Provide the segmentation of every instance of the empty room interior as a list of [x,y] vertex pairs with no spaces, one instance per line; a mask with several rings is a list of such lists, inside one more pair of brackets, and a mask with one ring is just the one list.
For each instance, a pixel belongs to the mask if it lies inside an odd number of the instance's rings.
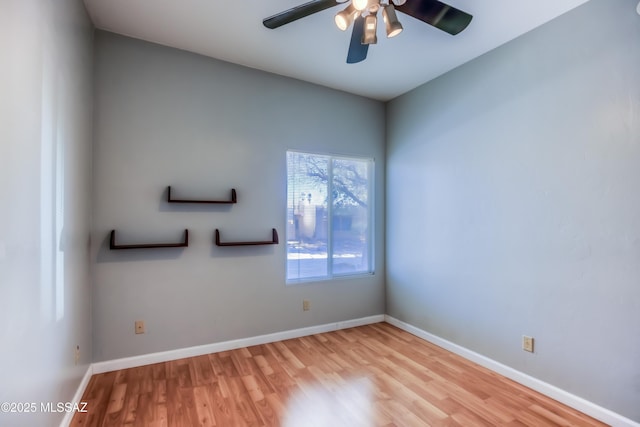
[[241,2],[86,0],[3,0],[0,4],[0,315],[1,331],[0,426],[116,425],[449,426],[640,425],[640,7],[638,0],[486,1],[382,0]]

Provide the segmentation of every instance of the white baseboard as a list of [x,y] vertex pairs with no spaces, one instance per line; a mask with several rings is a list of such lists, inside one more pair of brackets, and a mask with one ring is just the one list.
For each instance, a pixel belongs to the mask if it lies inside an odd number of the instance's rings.
[[[91,363],[87,369],[71,401],[73,403],[80,403],[83,395],[94,372]],[[68,411],[65,414],[60,424],[60,427],[67,427],[70,425],[74,415],[76,413]]]
[[[316,334],[381,322],[385,321],[397,327],[476,363],[597,419],[614,427],[640,427],[640,424],[623,416],[545,382],[456,344],[388,315],[376,315],[367,317],[291,330],[228,341],[136,356],[95,363],[89,366],[72,401],[79,403],[92,375],[102,373],[179,359],[269,343]],[[72,419],[73,413],[65,415],[60,427],[68,427]]]
[[[90,365],[82,379],[72,401],[74,403],[79,403],[88,385],[92,375],[156,363],[218,352],[274,342],[316,334],[371,324],[385,322],[385,315],[381,314],[361,318],[302,328],[258,336],[210,344],[149,354],[101,362],[97,362]],[[61,422],[60,427],[69,427],[75,412],[67,412]]]
[[640,424],[623,416],[561,389],[475,352],[388,315],[384,315],[385,321],[418,337],[430,342],[493,371],[577,410],[614,427],[640,427]]
[[381,314],[362,318],[302,328],[252,337],[245,338],[209,344],[136,356],[94,363],[92,366],[94,374],[164,362],[183,358],[196,356],[263,344],[343,329],[375,323],[384,322],[386,316]]

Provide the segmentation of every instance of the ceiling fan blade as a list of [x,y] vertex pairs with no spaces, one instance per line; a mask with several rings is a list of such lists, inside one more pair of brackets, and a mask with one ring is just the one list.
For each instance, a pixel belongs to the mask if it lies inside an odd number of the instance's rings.
[[368,44],[363,44],[361,43],[364,32],[364,19],[362,16],[358,16],[355,20],[353,24],[353,29],[346,62],[349,64],[357,63],[362,61],[366,59],[369,46]]
[[472,19],[472,15],[436,0],[409,0],[400,6],[396,6],[396,10],[400,11],[446,32],[453,35],[457,34],[466,28]]
[[302,4],[274,15],[264,19],[262,24],[269,29],[274,29],[286,24],[337,5],[339,3],[335,0],[312,0],[312,1]]

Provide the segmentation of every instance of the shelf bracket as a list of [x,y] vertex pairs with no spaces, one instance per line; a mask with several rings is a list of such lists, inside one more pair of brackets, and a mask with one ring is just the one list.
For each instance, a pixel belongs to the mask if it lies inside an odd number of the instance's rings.
[[277,231],[275,228],[272,228],[272,241],[247,241],[225,242],[220,241],[220,233],[218,229],[215,230],[215,244],[218,246],[234,246],[265,245],[278,244],[279,242]]
[[112,230],[110,234],[110,250],[131,249],[138,249],[161,248],[173,248],[188,247],[188,229],[184,229],[184,238],[182,242],[172,243],[151,243],[129,244],[122,245],[116,243],[115,239],[116,240],[115,236],[116,230]]
[[167,202],[172,203],[186,203],[209,204],[233,204],[237,203],[237,195],[235,189],[231,189],[231,196],[230,200],[209,200],[187,199],[176,199],[171,197],[171,186],[168,186],[167,191]]

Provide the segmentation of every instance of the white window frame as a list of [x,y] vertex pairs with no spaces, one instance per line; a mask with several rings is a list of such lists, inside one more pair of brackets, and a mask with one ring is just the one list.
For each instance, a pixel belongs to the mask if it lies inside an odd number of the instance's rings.
[[[375,208],[375,161],[374,157],[347,155],[340,155],[292,149],[288,149],[285,154],[294,153],[327,158],[328,164],[328,170],[327,195],[333,194],[333,160],[355,160],[368,162],[367,180],[368,184],[367,193],[367,243],[368,271],[333,273],[333,226],[332,221],[333,201],[331,198],[327,203],[327,275],[289,279],[288,268],[288,257],[289,227],[286,228],[285,237],[285,278],[287,286],[304,283],[370,276],[375,274],[375,243],[374,239],[375,231]],[[287,158],[286,167],[286,204],[286,222],[289,223],[289,167]]]

